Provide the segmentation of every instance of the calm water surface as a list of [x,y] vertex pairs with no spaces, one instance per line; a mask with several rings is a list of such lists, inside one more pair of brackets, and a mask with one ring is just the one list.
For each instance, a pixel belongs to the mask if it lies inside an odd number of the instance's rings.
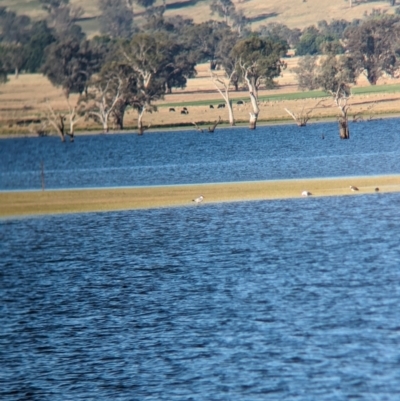
[[53,188],[134,186],[243,181],[342,176],[400,174],[400,137],[398,127],[400,123],[398,119],[387,120],[351,124],[351,138],[348,142],[339,140],[337,123],[312,124],[305,128],[289,125],[261,127],[254,132],[244,128],[219,129],[213,134],[206,133],[202,134],[194,130],[171,133],[153,133],[142,136],[132,135],[103,135],[78,137],[75,143],[61,143],[57,137],[8,139],[0,141],[0,190],[41,189],[41,159],[44,164],[46,188]]
[[164,209],[3,220],[0,227],[0,399],[9,401],[26,400],[164,400],[168,401],[201,400],[398,400],[400,392],[400,193],[374,195],[223,204]]

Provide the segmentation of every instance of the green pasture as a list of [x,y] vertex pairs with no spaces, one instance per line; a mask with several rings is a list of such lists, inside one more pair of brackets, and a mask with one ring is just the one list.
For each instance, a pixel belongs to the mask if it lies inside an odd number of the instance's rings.
[[[319,98],[329,97],[328,94],[320,90],[314,91],[307,91],[291,93],[264,95],[259,97],[259,100],[264,102],[269,101],[273,101],[280,102],[278,101],[297,100]],[[395,93],[400,92],[400,84],[393,84],[389,85],[381,85],[353,88],[353,95],[363,95],[385,93]],[[192,106],[200,106],[217,105],[224,102],[222,98],[219,100],[203,100],[199,101],[173,102],[164,103],[158,107],[169,107]],[[234,104],[239,100],[248,101],[248,93],[245,91],[241,92],[242,96],[238,96],[238,92],[231,92],[232,100]]]

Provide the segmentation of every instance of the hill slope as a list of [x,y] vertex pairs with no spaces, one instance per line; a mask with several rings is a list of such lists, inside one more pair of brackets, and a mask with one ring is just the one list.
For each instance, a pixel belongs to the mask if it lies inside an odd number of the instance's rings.
[[[393,12],[394,6],[391,10],[388,1],[377,1],[355,5],[350,9],[348,1],[316,0],[233,0],[238,10],[242,10],[247,17],[253,20],[252,29],[269,22],[281,22],[292,28],[303,28],[324,19],[328,21],[335,19],[344,19],[351,20],[355,18],[362,18],[365,12],[371,12],[373,8]],[[217,15],[212,17],[209,6],[211,0],[166,0],[167,7],[166,16],[181,15],[192,19],[198,23],[212,19],[218,19]],[[1,4],[20,13],[25,13],[35,18],[42,17],[44,13],[37,0],[2,0]],[[95,18],[98,14],[97,0],[70,0],[71,4],[83,7],[85,11],[85,18]],[[82,25],[89,34],[97,31],[97,20],[82,21]],[[136,7],[135,12],[141,14],[144,9]],[[157,0],[157,5],[161,5],[163,0]]]

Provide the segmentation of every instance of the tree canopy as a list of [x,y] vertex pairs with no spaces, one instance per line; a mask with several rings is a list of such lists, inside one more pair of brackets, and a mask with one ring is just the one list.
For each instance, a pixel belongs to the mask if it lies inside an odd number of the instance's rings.
[[358,26],[350,27],[345,33],[345,46],[347,51],[351,54],[353,58],[359,73],[364,72],[370,84],[375,85],[380,76],[384,73],[393,76],[398,68],[398,41],[400,37],[400,18],[397,16],[385,15],[381,17],[368,19]]

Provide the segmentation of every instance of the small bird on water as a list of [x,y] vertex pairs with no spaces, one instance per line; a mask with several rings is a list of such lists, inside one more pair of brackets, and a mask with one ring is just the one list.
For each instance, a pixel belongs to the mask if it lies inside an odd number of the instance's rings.
[[192,200],[193,202],[197,203],[201,203],[204,199],[204,198],[201,194],[200,196]]
[[359,191],[359,189],[355,186],[350,186],[350,189],[353,191]]

